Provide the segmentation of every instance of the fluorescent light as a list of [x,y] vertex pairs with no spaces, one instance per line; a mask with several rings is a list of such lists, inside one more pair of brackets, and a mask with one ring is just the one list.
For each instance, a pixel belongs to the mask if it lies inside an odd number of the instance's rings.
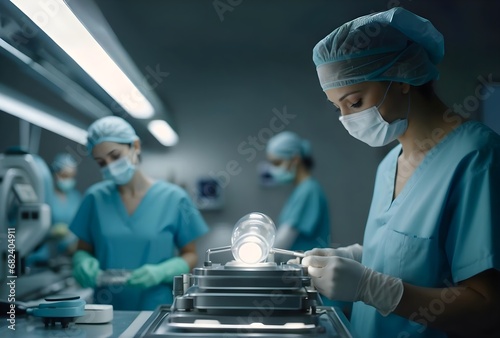
[[0,39],[0,47],[1,47],[23,62],[27,64],[28,64],[32,62],[31,58],[30,58],[24,54],[13,47],[11,45],[1,38]]
[[63,0],[52,0],[48,6],[45,1],[21,0],[12,0],[10,1],[22,11],[74,60],[119,104],[132,116],[136,118],[151,118],[154,113],[154,108],[148,100],[123,72],[104,50],[74,14]]
[[167,146],[171,146],[175,145],[178,141],[178,137],[177,133],[173,130],[167,122],[163,120],[154,120],[148,123],[148,128],[152,135],[163,145]]
[[36,108],[12,97],[0,91],[0,110],[15,116],[40,127],[53,132],[81,144],[86,146],[87,138],[87,131]]

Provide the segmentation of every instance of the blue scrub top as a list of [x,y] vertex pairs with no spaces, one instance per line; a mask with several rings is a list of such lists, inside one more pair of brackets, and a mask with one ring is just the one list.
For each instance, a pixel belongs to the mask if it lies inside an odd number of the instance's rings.
[[[70,228],[80,239],[94,246],[94,254],[100,263],[101,270],[114,269],[134,270],[145,264],[157,264],[175,256],[177,250],[208,232],[208,227],[186,192],[177,186],[166,182],[154,182],[132,215],[128,214],[115,184],[109,181],[94,184],[87,192],[79,210],[72,223]],[[101,304],[112,304],[115,310],[153,310],[160,304],[172,304],[172,290],[171,285],[162,284],[146,289],[122,285],[95,288],[94,302]]]
[[330,218],[328,204],[326,197],[319,183],[313,178],[309,177],[301,182],[294,190],[292,194],[287,201],[279,217],[279,225],[286,224],[296,229],[300,234],[290,249],[295,251],[300,250],[306,251],[314,248],[330,246]]
[[[324,193],[318,181],[311,177],[308,178],[299,183],[287,201],[279,217],[279,225],[285,224],[294,228],[300,233],[289,250],[300,251],[304,251],[316,248],[330,247],[330,219],[328,202]],[[321,294],[322,305],[327,306],[336,306],[343,307],[350,305],[345,302],[332,301]]]
[[66,224],[70,224],[80,205],[82,198],[81,193],[74,189],[66,193],[66,198],[62,199],[56,192],[53,193],[50,204],[52,215],[52,224],[62,223]]
[[[445,288],[492,268],[500,270],[500,181],[500,136],[481,123],[470,121],[459,126],[428,152],[407,182],[398,196],[393,200],[394,186],[398,157],[401,152],[401,145],[396,146],[380,164],[377,173],[373,197],[365,231],[362,263],[379,272],[401,278],[404,282],[423,287]],[[361,302],[354,303],[352,324],[359,337],[447,337],[443,332],[427,328],[428,321],[442,312],[444,307],[457,296],[449,290],[442,294],[442,299],[435,300],[427,305],[428,313],[421,313],[417,308],[411,321],[393,314],[383,318],[375,309]]]
[[[59,223],[70,224],[79,207],[82,198],[81,194],[78,190],[74,189],[66,193],[66,198],[62,199],[54,190],[49,196],[50,196],[47,201],[51,209],[51,222],[52,226]],[[26,263],[27,266],[32,266],[37,263],[46,262],[51,258],[51,251],[48,243],[44,243],[40,248],[28,256]],[[69,245],[73,244],[75,240],[75,236],[73,234],[69,234],[55,243],[56,246],[52,255],[56,254],[65,254]],[[55,245],[51,243],[50,245]]]
[[[51,206],[52,216],[52,224],[54,225],[59,223],[63,223],[69,226],[73,219],[80,205],[82,198],[81,193],[75,189],[73,189],[66,193],[66,198],[62,199],[55,191],[52,198]],[[69,246],[75,243],[77,239],[74,234],[70,233],[63,238],[58,241],[57,246],[57,252],[63,254],[67,252]]]

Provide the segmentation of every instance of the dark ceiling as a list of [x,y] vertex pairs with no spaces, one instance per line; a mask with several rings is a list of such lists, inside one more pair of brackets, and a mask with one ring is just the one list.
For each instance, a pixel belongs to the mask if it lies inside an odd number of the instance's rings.
[[[202,91],[204,85],[209,85],[213,74],[224,76],[231,82],[231,72],[236,72],[240,69],[256,69],[284,64],[299,67],[312,67],[311,51],[315,43],[343,22],[371,12],[385,10],[395,5],[399,5],[429,19],[445,36],[446,52],[456,58],[471,51],[481,54],[490,53],[500,59],[500,21],[498,16],[500,12],[500,1],[492,0],[418,0],[361,0],[351,1],[329,0],[124,0],[95,0],[119,40],[141,73],[147,75],[153,70],[175,74],[167,83],[155,86],[155,92],[173,117],[183,113],[178,107],[178,99],[171,94],[171,88],[176,85],[179,74],[192,85],[193,96]],[[11,61],[0,59],[0,82],[7,83],[18,77],[17,87],[25,87],[29,80]],[[92,91],[99,100],[108,103],[98,89]],[[71,107],[64,106],[65,111],[77,117],[79,113]],[[48,96],[44,90],[37,90],[35,95],[42,99]],[[88,124],[90,117],[85,115],[81,120]],[[155,141],[147,140],[153,146]]]
[[[385,10],[397,4],[429,19],[444,34],[447,53],[460,57],[460,53],[466,50],[474,50],[478,53],[496,53],[500,60],[500,17],[500,1],[490,0],[421,0],[417,1],[373,0],[340,1],[336,0],[149,0],[143,1],[97,0],[98,5],[118,37],[140,70],[152,65],[160,65],[165,69],[182,72],[183,76],[190,77],[194,84],[207,80],[201,78],[207,68],[214,69],[222,74],[242,67],[257,68],[266,65],[290,63],[302,67],[312,66],[311,53],[314,44],[336,27],[346,21],[370,12]],[[176,98],[169,95],[168,86],[158,86],[158,93],[175,114],[182,113],[176,111]]]

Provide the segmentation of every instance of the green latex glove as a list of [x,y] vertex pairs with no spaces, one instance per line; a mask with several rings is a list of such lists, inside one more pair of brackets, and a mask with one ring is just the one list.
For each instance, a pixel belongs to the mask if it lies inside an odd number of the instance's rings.
[[100,270],[98,260],[89,253],[82,250],[78,250],[73,256],[73,276],[82,287],[95,287],[96,283],[97,276]]
[[147,264],[133,271],[126,284],[143,288],[148,288],[163,283],[172,283],[174,277],[184,273],[188,273],[190,269],[188,264],[182,257],[175,257],[158,264]]
[[50,235],[55,238],[62,238],[68,235],[69,233],[68,225],[64,223],[57,223],[53,225],[52,226],[50,230]]

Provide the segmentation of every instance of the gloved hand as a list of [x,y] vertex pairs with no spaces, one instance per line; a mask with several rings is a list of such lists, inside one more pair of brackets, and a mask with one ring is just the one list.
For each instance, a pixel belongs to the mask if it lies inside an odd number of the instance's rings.
[[361,301],[376,308],[383,316],[387,316],[396,308],[400,301],[402,296],[404,287],[401,279],[380,273],[366,267],[354,260],[342,257],[334,256],[320,257],[322,256],[308,256],[303,259],[302,264],[308,267],[309,276],[312,276],[313,284],[320,293],[333,300],[342,301]]
[[137,286],[137,287],[148,288],[163,283],[172,283],[174,276],[189,272],[190,269],[188,264],[182,257],[175,257],[158,264],[147,264],[133,271],[127,282],[128,285]]
[[317,248],[304,252],[305,256],[335,256],[347,258],[354,260],[361,263],[363,247],[358,244],[354,244],[346,247],[341,247],[336,249],[328,248]]
[[95,287],[96,283],[97,276],[100,270],[98,260],[86,251],[78,250],[73,256],[72,263],[73,261],[73,276],[82,287]]
[[56,223],[51,227],[50,232],[51,237],[58,238],[62,238],[68,235],[69,231],[68,225],[65,223]]

